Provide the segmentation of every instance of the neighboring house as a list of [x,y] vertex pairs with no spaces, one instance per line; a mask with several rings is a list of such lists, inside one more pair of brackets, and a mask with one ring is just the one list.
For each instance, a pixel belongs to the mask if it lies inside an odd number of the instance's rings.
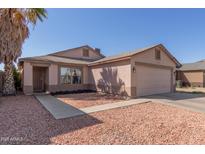
[[183,64],[181,68],[177,70],[177,73],[176,80],[181,80],[184,87],[185,86],[190,86],[205,87],[205,60],[203,60],[193,63],[191,63]]
[[161,43],[150,47],[129,52],[115,56],[107,57],[102,55],[99,49],[95,49],[88,46],[84,46],[54,53],[48,55],[35,57],[23,58],[19,59],[19,66],[22,68],[23,90],[25,94],[31,94],[34,92],[40,92],[47,91],[51,92],[64,91],[68,91],[88,89],[129,96],[134,97],[142,96],[161,93],[173,92],[175,89],[175,69],[181,65]]

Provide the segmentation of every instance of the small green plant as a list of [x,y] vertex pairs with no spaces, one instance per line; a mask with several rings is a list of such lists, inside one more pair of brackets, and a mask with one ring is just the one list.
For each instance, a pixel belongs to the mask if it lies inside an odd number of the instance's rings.
[[176,83],[176,87],[178,88],[182,88],[182,81],[181,80],[177,80]]
[[21,80],[20,73],[16,68],[14,65],[13,69],[13,73],[15,88],[16,90],[20,90],[21,88]]
[[191,84],[191,88],[194,89],[195,87],[195,86],[192,82]]

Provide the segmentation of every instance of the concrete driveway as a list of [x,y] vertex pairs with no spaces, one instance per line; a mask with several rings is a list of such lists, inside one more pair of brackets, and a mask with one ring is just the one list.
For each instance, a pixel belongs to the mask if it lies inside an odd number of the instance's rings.
[[153,102],[157,102],[162,103],[167,105],[171,105],[177,107],[187,109],[193,111],[205,113],[205,94],[199,94],[183,93],[177,92],[175,93],[168,93],[164,94],[154,95],[143,97],[143,99],[145,98]]

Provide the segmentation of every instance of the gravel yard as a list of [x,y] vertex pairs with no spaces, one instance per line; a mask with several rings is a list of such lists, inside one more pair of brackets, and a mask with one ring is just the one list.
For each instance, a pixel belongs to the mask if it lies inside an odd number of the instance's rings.
[[119,96],[115,96],[110,94],[96,93],[81,93],[79,94],[70,94],[60,95],[56,95],[56,99],[57,98],[62,101],[73,106],[77,108],[81,108],[88,107],[96,105],[100,105],[104,104],[117,102],[125,100],[125,98]]
[[205,114],[193,112],[177,108],[156,103],[150,103],[140,104],[118,109],[109,110],[88,115],[68,119],[56,120],[37,102],[33,96],[22,96],[10,97],[0,97],[0,144],[205,144]]

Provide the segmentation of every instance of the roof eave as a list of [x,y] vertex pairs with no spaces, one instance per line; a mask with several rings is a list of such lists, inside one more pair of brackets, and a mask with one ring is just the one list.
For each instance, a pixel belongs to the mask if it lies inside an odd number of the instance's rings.
[[26,58],[22,60],[17,63],[28,62],[36,62],[34,63],[38,62],[43,63],[47,63],[52,64],[50,63],[59,64],[66,64],[79,65],[83,66],[84,65],[88,65],[88,63],[75,63],[71,62],[67,63],[63,62],[57,62],[49,60],[42,60],[44,59],[40,60],[33,59],[27,58]]
[[88,45],[84,45],[82,46],[73,48],[61,51],[58,51],[47,55],[55,55],[61,53],[67,52],[78,49],[83,48],[88,48],[97,53],[103,58],[105,57],[101,52],[97,52],[95,49]]
[[185,72],[196,71],[205,71],[205,69],[191,69],[183,70],[179,69],[179,71]]
[[177,68],[179,68],[183,65],[169,52],[163,44],[162,44],[157,45],[163,47],[168,55],[175,63]]
[[94,66],[108,63],[116,62],[124,60],[128,60],[132,57],[128,56],[125,56],[127,57],[116,58],[116,59],[107,60],[99,62],[97,62],[89,63],[88,66]]

